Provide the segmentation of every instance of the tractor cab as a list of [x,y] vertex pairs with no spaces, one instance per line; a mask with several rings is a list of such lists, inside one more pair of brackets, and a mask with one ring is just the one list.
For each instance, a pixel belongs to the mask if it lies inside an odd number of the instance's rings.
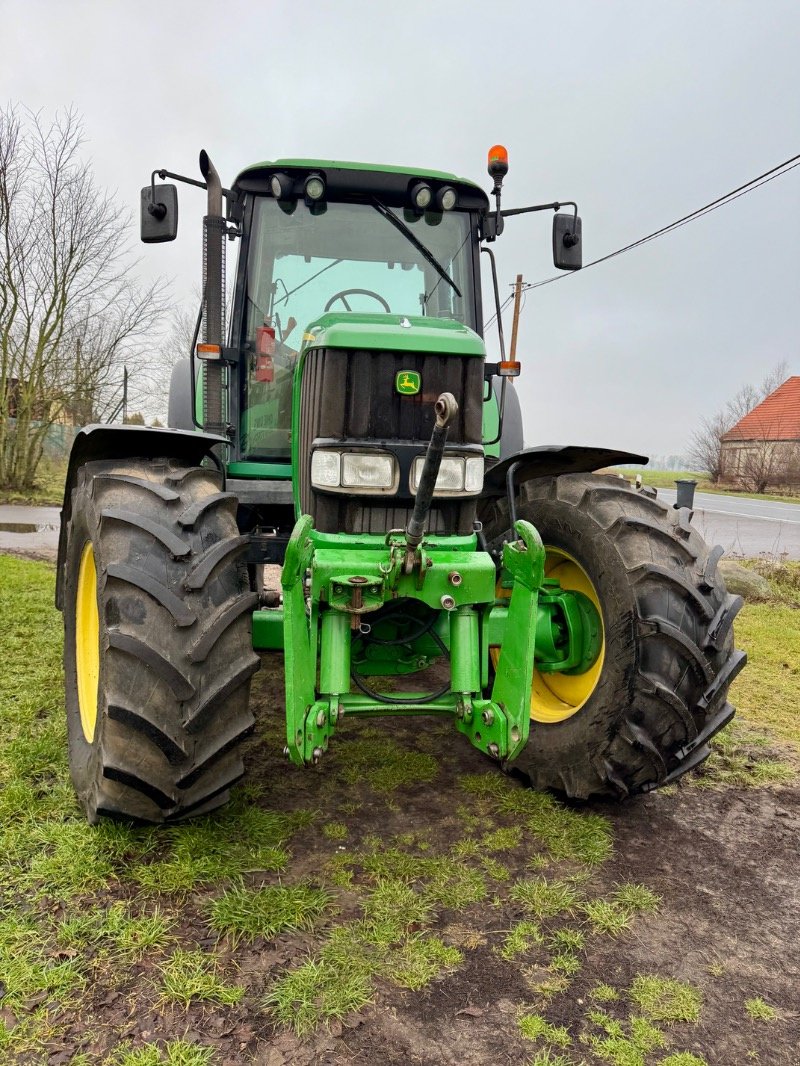
[[349,319],[408,330],[419,318],[458,323],[480,334],[481,324],[478,248],[481,219],[488,207],[488,196],[479,188],[450,174],[303,160],[280,160],[246,169],[234,182],[235,208],[242,218],[242,237],[232,340],[241,353],[239,384],[239,454],[243,460],[289,461],[291,456],[292,385],[299,352],[313,337],[312,328],[328,315],[345,324]]

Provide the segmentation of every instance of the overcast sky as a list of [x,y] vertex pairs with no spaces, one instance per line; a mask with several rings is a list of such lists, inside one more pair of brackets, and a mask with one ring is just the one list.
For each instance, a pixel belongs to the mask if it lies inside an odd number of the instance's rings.
[[[195,175],[198,149],[207,148],[226,184],[251,161],[288,156],[351,159],[450,170],[489,186],[484,153],[496,141],[510,149],[504,207],[575,198],[582,214],[585,262],[664,225],[800,152],[800,4],[795,0],[661,0],[510,3],[339,0],[334,4],[276,0],[160,0],[156,3],[60,0],[0,0],[0,99],[50,111],[73,103],[82,115],[96,176],[138,212],[139,190],[157,166]],[[684,451],[697,420],[783,359],[800,375],[800,168],[730,205],[634,252],[528,294],[519,332],[526,443],[593,443],[659,454]],[[203,194],[183,187],[179,239],[172,245],[140,247],[142,276],[168,275],[177,299],[186,300],[199,282]],[[504,294],[519,271],[531,282],[551,275],[549,215],[510,219],[496,249]],[[498,356],[489,334],[489,357]]]

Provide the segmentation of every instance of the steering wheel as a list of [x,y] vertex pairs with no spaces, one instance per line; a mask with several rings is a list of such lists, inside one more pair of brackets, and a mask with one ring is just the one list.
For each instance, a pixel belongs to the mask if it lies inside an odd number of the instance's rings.
[[324,307],[324,312],[328,312],[337,300],[341,300],[345,308],[349,312],[353,310],[348,303],[346,297],[352,295],[362,295],[367,296],[379,302],[387,313],[391,313],[391,310],[386,300],[379,294],[372,290],[357,288],[348,288],[350,289],[341,290],[332,295]]

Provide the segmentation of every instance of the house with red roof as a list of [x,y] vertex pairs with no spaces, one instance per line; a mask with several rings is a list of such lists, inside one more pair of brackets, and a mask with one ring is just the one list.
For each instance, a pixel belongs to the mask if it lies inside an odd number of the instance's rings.
[[721,438],[721,480],[763,493],[768,485],[781,486],[800,486],[800,376],[792,376],[743,417]]

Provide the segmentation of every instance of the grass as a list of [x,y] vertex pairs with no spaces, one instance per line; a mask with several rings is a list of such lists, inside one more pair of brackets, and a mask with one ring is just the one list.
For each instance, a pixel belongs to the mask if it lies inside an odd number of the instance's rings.
[[571,859],[587,865],[597,865],[606,861],[612,854],[612,837],[609,821],[597,814],[580,814],[566,807],[551,795],[522,788],[513,788],[496,773],[474,775],[466,775],[461,781],[462,786],[470,795],[487,800],[492,813],[512,817],[518,830],[522,827],[528,830],[527,837],[543,847],[553,859]]
[[634,980],[629,993],[631,999],[647,1017],[654,1021],[670,1022],[693,1022],[699,1019],[702,1002],[702,998],[699,990],[684,982],[662,978],[652,975],[639,975]]
[[194,1001],[202,1001],[226,1005],[237,1004],[244,994],[244,988],[228,983],[219,976],[219,967],[215,958],[201,951],[177,950],[161,969],[162,977],[162,995],[164,1000],[172,1001],[187,1007]]
[[156,907],[150,915],[132,915],[129,905],[117,901],[104,911],[96,910],[79,913],[63,920],[57,925],[56,938],[59,945],[83,953],[90,950],[103,952],[114,959],[134,961],[151,952],[164,948],[170,942],[170,932],[174,924]]
[[620,996],[619,992],[612,986],[605,983],[600,983],[593,988],[590,993],[590,998],[598,1002],[613,1002],[619,1000]]
[[[160,1047],[150,1044],[134,1050],[126,1050],[121,1052],[112,1059],[109,1066],[212,1066],[216,1055],[215,1050],[182,1040],[168,1042]],[[77,1061],[73,1059],[73,1064]]]
[[771,597],[773,601],[787,606],[800,607],[800,562],[777,559],[771,555],[757,558],[740,560],[742,565],[767,579],[771,590]]
[[391,793],[399,788],[427,783],[435,779],[439,771],[438,759],[431,755],[406,749],[382,736],[360,740],[347,746],[347,764],[339,772],[342,779],[351,784],[365,781],[378,793]]
[[253,890],[242,887],[233,887],[211,903],[209,923],[216,932],[229,935],[235,944],[239,939],[253,940],[259,937],[269,939],[282,932],[310,929],[328,907],[332,897],[324,890],[301,884],[293,886],[271,886]]
[[706,1059],[689,1052],[678,1052],[669,1055],[660,1061],[659,1066],[708,1066]]
[[754,1020],[767,1021],[774,1021],[777,1017],[777,1011],[760,997],[756,997],[745,1001],[745,1010],[749,1017]]
[[566,1048],[572,1043],[571,1038],[566,1028],[548,1023],[544,1017],[538,1014],[523,1015],[518,1020],[518,1029],[523,1037],[530,1040],[538,1040],[555,1047]]
[[[244,1011],[263,1027],[275,1022],[305,1035],[378,999],[428,987],[486,944],[546,1002],[564,993],[595,947],[594,936],[616,936],[659,906],[659,897],[644,884],[622,883],[595,897],[591,877],[614,854],[611,822],[600,815],[566,806],[553,796],[532,792],[494,772],[461,776],[444,820],[446,843],[428,826],[392,815],[403,807],[402,791],[435,782],[441,765],[431,751],[405,749],[374,728],[332,750],[328,777],[305,776],[296,811],[291,786],[276,785],[279,809],[269,809],[253,787],[238,790],[230,807],[203,820],[156,830],[111,824],[89,828],[78,811],[68,778],[61,673],[60,619],[52,607],[52,568],[0,556],[0,656],[15,667],[0,674],[0,1003],[19,1016],[13,1029],[0,1021],[0,1061],[41,1060],[62,1016],[84,1017],[100,990],[119,992],[126,1010],[193,1009],[192,1025],[208,1014]],[[622,1021],[596,1009],[563,1045],[559,1026],[526,1009],[518,1031],[534,1044],[530,1061],[540,1066],[578,1066],[582,1055],[621,1066],[654,1062],[696,1066],[688,1051],[661,1059],[664,1027],[692,1017],[692,988],[643,974],[627,992],[596,982],[586,994],[587,1005],[635,1013]],[[773,688],[737,700],[751,723],[724,737],[716,771],[720,784],[774,780],[767,765],[775,754],[755,727]],[[206,1066],[217,1053],[185,1037],[181,1026],[170,1041],[119,1047],[102,1059],[78,1053],[73,1066]],[[275,965],[252,985],[219,958],[238,944],[277,938]],[[743,1007],[754,1020],[768,1020],[769,1004],[755,999]],[[800,658],[790,643],[783,653],[791,667]],[[800,611],[786,603],[787,619],[800,621]],[[774,579],[790,589],[790,575]]]
[[588,1033],[582,1038],[584,1042],[598,1058],[615,1066],[645,1066],[647,1056],[655,1050],[664,1047],[665,1041],[663,1033],[647,1019],[633,1016],[626,1025],[599,1010],[593,1010],[588,1013],[588,1020],[603,1031],[603,1035]]
[[575,1066],[574,1060],[553,1051],[549,1048],[545,1048],[539,1050],[529,1062],[527,1066]]
[[67,465],[67,458],[56,460],[43,457],[37,469],[35,482],[33,488],[28,490],[0,489],[0,504],[23,504],[35,506],[59,506],[63,504]]
[[800,703],[800,611],[791,607],[774,604],[749,604],[739,614],[736,624],[737,643],[748,651],[748,665],[738,677],[733,690],[733,697],[743,719],[768,730],[778,738],[800,745],[800,718],[796,710]]
[[240,792],[235,801],[213,817],[162,831],[158,836],[158,849],[154,850],[150,859],[134,868],[133,876],[144,889],[154,893],[184,894],[201,885],[234,880],[253,871],[281,872],[286,869],[289,857],[285,845],[294,833],[310,824],[314,817],[313,812],[301,811],[289,814],[265,809],[254,805]]
[[275,1018],[280,1024],[293,1027],[298,1036],[310,1033],[322,1023],[341,1018],[372,1002],[373,990],[369,972],[356,965],[347,966],[324,957],[309,960],[277,981],[265,999],[265,1007],[273,1011]]
[[761,787],[789,782],[797,776],[797,767],[782,757],[777,757],[773,738],[768,734],[747,724],[740,716],[715,737],[712,753],[698,776],[692,779],[693,787]]
[[544,919],[571,912],[577,906],[579,898],[575,888],[570,883],[560,880],[547,880],[543,878],[515,882],[509,893],[509,898],[520,905],[523,909],[536,918]]
[[535,946],[543,944],[544,938],[540,926],[537,922],[529,921],[520,921],[514,925],[504,938],[502,947],[498,950],[498,954],[509,962],[520,955],[527,953]]
[[676,489],[675,479],[689,479],[698,482],[696,492],[730,495],[750,499],[771,500],[779,502],[791,502],[800,503],[800,497],[796,494],[754,493],[741,490],[737,487],[714,484],[702,473],[687,471],[673,471],[653,470],[645,468],[614,468],[613,472],[622,474],[625,478],[633,481],[637,475],[641,475],[645,484],[660,488]]

